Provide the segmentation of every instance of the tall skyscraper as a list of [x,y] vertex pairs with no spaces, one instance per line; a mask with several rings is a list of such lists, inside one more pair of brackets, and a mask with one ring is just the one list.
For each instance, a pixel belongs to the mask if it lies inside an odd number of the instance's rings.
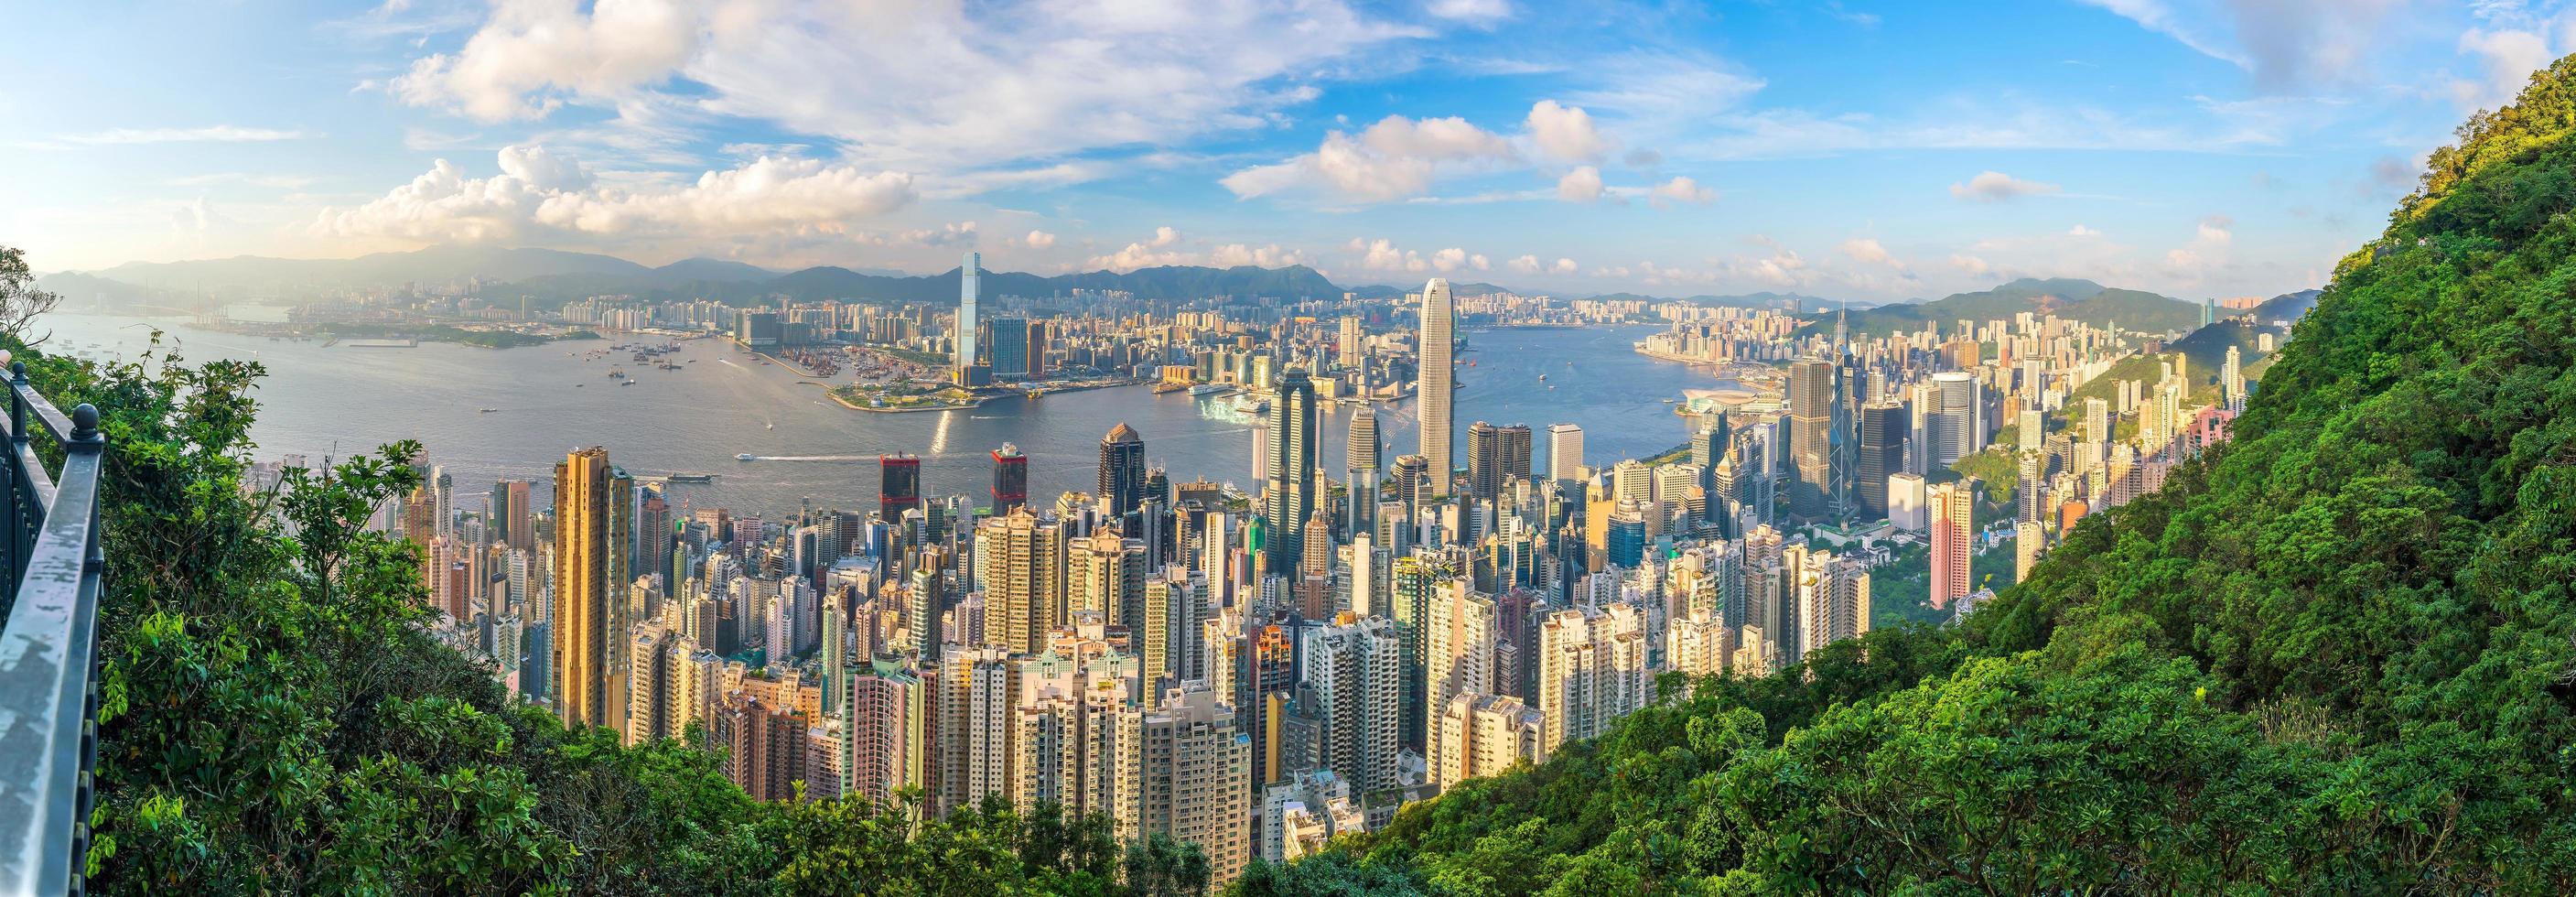
[[1859,412],[1859,456],[1856,473],[1856,493],[1862,516],[1871,520],[1888,518],[1889,513],[1888,490],[1889,477],[1902,471],[1910,427],[1906,408],[1899,403],[1886,402],[1866,405]]
[[573,450],[556,468],[553,643],[556,707],[564,723],[623,728],[627,707],[629,595],[633,480],[611,463],[604,447]]
[[1124,422],[1114,426],[1103,439],[1101,450],[1096,499],[1106,504],[1111,516],[1122,519],[1142,505],[1145,479],[1144,445],[1138,433]]
[[525,480],[502,480],[495,483],[489,505],[495,526],[494,539],[520,551],[534,551],[534,538],[533,511],[531,504],[532,484]]
[[1449,493],[1452,471],[1453,391],[1454,311],[1448,282],[1440,277],[1429,280],[1424,291],[1418,352],[1417,397],[1420,420],[1420,453],[1428,468],[1430,494],[1437,497]]
[[920,482],[920,458],[907,454],[881,455],[880,515],[889,522],[900,521],[904,513],[921,505]]
[[1028,459],[1015,444],[1006,443],[991,454],[994,465],[994,477],[992,489],[993,512],[1000,516],[1025,505],[1027,497]]
[[1560,423],[1549,426],[1549,440],[1550,480],[1581,479],[1584,453],[1584,432],[1580,426],[1569,423]]
[[1981,403],[1979,384],[1973,375],[1955,371],[1935,374],[1932,382],[1937,409],[1926,415],[1925,427],[1930,440],[1928,464],[1934,468],[1947,468],[1976,450],[1977,406]]
[[1374,404],[1363,404],[1353,415],[1349,425],[1345,475],[1349,488],[1349,533],[1374,532],[1379,492],[1382,448]]
[[983,644],[1014,652],[1036,654],[1046,649],[1049,630],[1063,623],[1057,613],[1065,595],[1065,543],[1062,530],[1052,520],[1042,520],[1024,508],[1009,515],[984,521],[976,530],[978,577],[984,587]]
[[1801,523],[1823,522],[1827,517],[1827,504],[1831,483],[1831,427],[1834,396],[1834,365],[1822,359],[1806,358],[1791,363],[1788,373],[1787,402],[1790,425],[1790,460],[1792,464],[1790,514],[1793,521]]
[[1497,457],[1501,478],[1497,484],[1498,495],[1502,485],[1513,480],[1529,480],[1533,472],[1532,432],[1528,424],[1513,424],[1497,427],[1498,448]]
[[1371,792],[1398,784],[1398,755],[1400,750],[1401,642],[1390,619],[1373,617],[1305,632],[1303,675],[1308,697],[1299,699],[1322,723],[1320,755],[1324,766],[1348,778],[1356,788]]
[[970,374],[979,362],[977,335],[979,324],[977,310],[979,289],[980,253],[971,251],[964,254],[961,269],[961,289],[954,343],[956,380],[963,385],[973,383]]
[[989,357],[989,366],[995,379],[1026,379],[1030,374],[1029,322],[1022,318],[1013,316],[997,316],[989,319],[985,327],[988,332],[987,337],[978,340]]
[[1314,388],[1309,375],[1302,367],[1291,367],[1283,375],[1272,403],[1269,425],[1271,462],[1263,509],[1273,545],[1267,556],[1268,572],[1292,576],[1297,569],[1309,537],[1326,540],[1328,533],[1308,533],[1308,520],[1314,515],[1319,495],[1319,468],[1316,447],[1318,412]]
[[1928,492],[1930,543],[1930,605],[1936,608],[1945,608],[1971,591],[1971,542],[1975,535],[1972,518],[1974,494],[1979,484],[1975,478],[1955,482],[1930,485]]
[[1338,321],[1337,348],[1337,364],[1346,371],[1360,371],[1363,365],[1362,342],[1362,320],[1354,316],[1344,316]]
[[1501,481],[1501,454],[1499,430],[1490,423],[1480,420],[1472,423],[1467,430],[1465,458],[1467,469],[1465,494],[1479,502],[1490,502],[1499,492]]

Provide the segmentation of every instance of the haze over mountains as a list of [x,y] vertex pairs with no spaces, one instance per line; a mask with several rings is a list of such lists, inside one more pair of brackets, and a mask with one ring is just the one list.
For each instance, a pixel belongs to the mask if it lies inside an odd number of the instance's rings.
[[[456,245],[338,259],[288,259],[251,256],[163,263],[130,263],[96,271],[47,274],[42,283],[74,300],[135,301],[153,293],[263,294],[312,289],[345,289],[457,283],[475,277],[542,300],[559,302],[591,295],[625,293],[658,299],[703,298],[751,303],[777,296],[803,301],[859,296],[886,302],[937,303],[956,299],[959,270],[921,276],[888,269],[818,266],[785,273],[730,260],[690,258],[655,267],[607,255],[546,249]],[[1854,333],[1874,333],[1916,329],[1928,322],[1994,318],[2033,310],[2098,324],[2117,321],[2147,330],[2186,329],[2198,325],[2198,304],[2147,292],[2108,287],[2086,280],[2023,278],[1983,291],[1893,303],[1839,300],[1789,291],[1723,295],[1656,296],[1624,292],[1585,297],[1613,300],[1676,301],[1712,307],[1780,307],[1792,303],[1803,311],[1845,308]],[[1045,296],[1076,289],[1128,291],[1143,299],[1172,301],[1211,296],[1332,296],[1347,292],[1368,298],[1387,298],[1420,289],[1418,284],[1338,285],[1309,266],[1279,268],[1174,266],[1050,275],[984,269],[985,290],[997,295]],[[1483,282],[1454,283],[1457,295],[1503,292],[1548,293]]]

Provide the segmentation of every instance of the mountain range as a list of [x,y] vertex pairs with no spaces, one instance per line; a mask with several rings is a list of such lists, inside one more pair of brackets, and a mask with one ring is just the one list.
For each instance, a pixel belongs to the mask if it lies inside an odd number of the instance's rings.
[[[1963,319],[1977,321],[2008,317],[2025,312],[2048,314],[2097,326],[2118,323],[2123,329],[2143,331],[2187,331],[2200,326],[2201,307],[2194,303],[2145,291],[2107,287],[2089,280],[2066,278],[2047,279],[2023,278],[1983,291],[1956,293],[1938,299],[1851,310],[1844,319],[1853,334],[1876,335],[1918,330],[1927,324],[1944,324]],[[1830,332],[1836,316],[1830,311],[1813,319],[1804,332]]]

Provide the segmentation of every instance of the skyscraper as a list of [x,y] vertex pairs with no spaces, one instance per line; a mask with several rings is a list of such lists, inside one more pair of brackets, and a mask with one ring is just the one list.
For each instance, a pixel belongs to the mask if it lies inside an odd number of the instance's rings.
[[1552,424],[1548,429],[1549,439],[1550,480],[1580,479],[1583,465],[1584,445],[1584,432],[1580,426],[1569,423]]
[[984,326],[988,333],[980,342],[989,356],[989,366],[995,379],[1026,379],[1031,373],[1030,356],[1029,323],[1026,319],[1014,316],[995,316]]
[[994,477],[992,489],[993,513],[1000,515],[1025,505],[1027,497],[1028,459],[1015,444],[1006,443],[991,454],[994,465]]
[[1975,536],[1971,509],[1978,480],[1971,478],[1956,482],[1931,485],[1928,491],[1930,542],[1930,604],[1936,608],[1944,608],[1971,591],[1971,541]]
[[1117,726],[1117,778],[1112,816],[1119,836],[1128,843],[1139,843],[1155,832],[1199,846],[1207,860],[1210,883],[1221,886],[1239,875],[1250,854],[1252,749],[1241,720],[1246,716],[1210,690],[1198,688],[1169,692],[1156,708],[1128,710]]
[[905,512],[920,506],[920,458],[907,454],[881,455],[880,515],[888,522],[900,521]]
[[1105,503],[1111,516],[1122,519],[1142,505],[1145,477],[1144,445],[1138,433],[1123,421],[1112,428],[1102,441],[1096,499]]
[[1933,379],[1935,410],[1926,415],[1925,427],[1929,441],[1929,465],[1934,468],[1949,467],[1976,450],[1976,406],[1980,403],[1978,383],[1973,375],[1955,371],[1935,374]]
[[1856,473],[1856,493],[1863,517],[1874,520],[1886,518],[1889,514],[1888,478],[1902,471],[1910,427],[1905,406],[1891,402],[1868,404],[1859,411],[1859,456]]
[[1498,494],[1501,482],[1501,449],[1498,429],[1486,421],[1479,420],[1472,423],[1467,430],[1465,459],[1467,470],[1465,494],[1479,502],[1489,502]]
[[1497,484],[1498,495],[1501,486],[1513,480],[1529,480],[1533,472],[1532,432],[1528,424],[1512,424],[1497,427],[1499,468],[1501,477]]
[[553,643],[556,707],[564,723],[623,727],[627,705],[629,571],[633,480],[611,463],[604,447],[572,451],[556,468]]
[[1363,404],[1353,415],[1349,425],[1346,458],[1346,480],[1349,486],[1349,533],[1374,532],[1382,449],[1374,404]]
[[1454,370],[1452,366],[1454,346],[1453,306],[1448,282],[1441,278],[1429,279],[1424,292],[1418,353],[1417,398],[1420,415],[1420,453],[1426,463],[1429,479],[1426,485],[1432,496],[1447,495],[1452,474],[1452,450]]
[[502,480],[495,483],[489,505],[495,525],[494,539],[521,551],[534,551],[533,509],[531,505],[531,483],[525,480]]
[[961,269],[961,289],[955,338],[955,374],[958,383],[972,385],[971,373],[979,362],[977,343],[978,320],[977,307],[979,288],[980,253],[971,251],[964,254]]
[[[1269,479],[1263,509],[1273,544],[1267,558],[1268,572],[1293,576],[1304,553],[1309,519],[1317,507],[1319,466],[1316,447],[1318,412],[1312,380],[1303,367],[1291,367],[1284,373],[1271,406]],[[1315,533],[1313,538],[1327,538],[1327,534]]]
[[1791,363],[1788,373],[1787,402],[1791,433],[1789,457],[1792,465],[1790,513],[1793,522],[1817,523],[1827,518],[1827,500],[1831,485],[1831,428],[1834,381],[1834,365],[1822,359],[1806,358]]

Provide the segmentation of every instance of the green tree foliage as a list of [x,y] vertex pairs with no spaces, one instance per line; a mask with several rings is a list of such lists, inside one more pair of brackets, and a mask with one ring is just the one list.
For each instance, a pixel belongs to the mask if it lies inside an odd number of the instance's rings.
[[2272,366],[2228,445],[2178,469],[2159,494],[2084,520],[2032,576],[1957,627],[1883,630],[1810,657],[1803,668],[1761,680],[1718,677],[1530,770],[1464,784],[1313,861],[1245,877],[1242,893],[1942,893],[2576,893],[2576,415],[2576,57],[2541,73],[2515,106],[2473,118],[2393,216],[2386,235],[2348,258]]

